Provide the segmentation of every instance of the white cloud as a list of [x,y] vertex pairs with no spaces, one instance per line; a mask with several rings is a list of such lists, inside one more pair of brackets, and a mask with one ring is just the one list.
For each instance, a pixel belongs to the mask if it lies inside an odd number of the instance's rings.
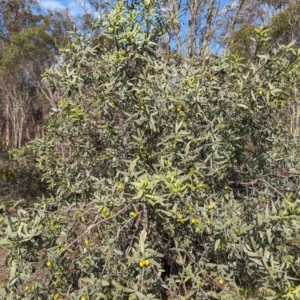
[[42,9],[59,10],[65,9],[66,7],[57,0],[56,1],[50,0],[41,0],[40,3],[40,4],[42,8]]

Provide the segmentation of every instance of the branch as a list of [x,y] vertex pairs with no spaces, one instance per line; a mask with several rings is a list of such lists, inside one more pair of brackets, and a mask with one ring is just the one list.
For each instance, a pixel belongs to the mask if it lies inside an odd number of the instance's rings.
[[61,253],[62,253],[67,249],[69,248],[80,239],[90,231],[94,228],[103,223],[109,220],[114,218],[119,215],[129,207],[132,205],[127,205],[116,214],[102,220],[90,226],[78,237],[67,246]]
[[[244,187],[250,186],[252,187],[260,183],[261,182],[267,185],[274,191],[279,195],[284,198],[285,196],[277,189],[269,183],[264,179],[256,179],[249,182],[240,182],[230,181],[229,184],[232,185],[237,185],[246,186]],[[268,176],[267,174],[266,176]]]
[[253,180],[249,182],[243,182],[229,181],[229,185],[233,185],[248,186],[253,186],[258,184],[260,180],[261,179],[257,179]]
[[284,198],[285,196],[279,191],[269,183],[263,179],[258,180],[264,183],[270,187],[272,189],[279,195]]

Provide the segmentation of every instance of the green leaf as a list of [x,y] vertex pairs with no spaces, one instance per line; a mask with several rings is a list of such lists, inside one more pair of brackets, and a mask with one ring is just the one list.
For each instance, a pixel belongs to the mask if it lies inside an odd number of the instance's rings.
[[109,281],[108,281],[104,279],[101,280],[101,285],[104,287],[106,287],[110,285]]
[[136,196],[132,197],[132,200],[137,200],[142,198],[144,194],[144,191],[143,190],[139,190]]
[[147,235],[147,232],[143,229],[140,234],[139,244],[142,257],[145,257],[145,243]]

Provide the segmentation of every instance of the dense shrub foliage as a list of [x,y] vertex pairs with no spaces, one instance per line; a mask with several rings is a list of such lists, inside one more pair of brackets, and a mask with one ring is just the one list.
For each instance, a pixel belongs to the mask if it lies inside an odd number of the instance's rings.
[[35,200],[37,196],[41,195],[43,192],[47,194],[47,185],[41,181],[39,170],[35,167],[36,163],[34,155],[29,156],[27,150],[28,150],[26,146],[16,149],[11,149],[10,153],[11,159],[9,159],[9,155],[0,155],[0,190],[1,204],[5,203],[9,206],[13,206],[13,203],[21,199],[26,201]]
[[10,276],[0,294],[6,299],[246,299],[296,299],[300,297],[299,218],[300,213],[297,87],[299,76],[299,54],[291,45],[259,55],[252,65],[241,65],[237,59],[226,55],[192,62],[183,61],[173,53],[166,55],[158,52],[156,44],[159,30],[154,7],[146,0],[143,5],[133,8],[118,4],[102,19],[98,19],[90,36],[74,34],[67,48],[63,49],[64,61],[59,71],[48,70],[44,76],[54,87],[66,92],[48,122],[46,137],[30,146],[36,153],[43,177],[53,191],[53,196],[42,200],[30,208],[16,206],[17,215],[3,215],[4,235],[1,243],[10,251],[7,261],[11,268]]

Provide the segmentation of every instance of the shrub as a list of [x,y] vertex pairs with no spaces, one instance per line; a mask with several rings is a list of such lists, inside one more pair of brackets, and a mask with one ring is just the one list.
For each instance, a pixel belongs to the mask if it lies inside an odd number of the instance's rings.
[[[37,152],[38,164],[44,179],[53,191],[53,196],[43,199],[32,208],[16,206],[17,215],[4,214],[5,233],[1,243],[10,251],[6,262],[11,266],[10,276],[0,294],[7,299],[244,299],[250,296],[260,299],[296,299],[300,293],[299,270],[299,217],[300,211],[298,141],[295,124],[291,122],[291,114],[296,104],[299,55],[290,45],[258,57],[252,64],[243,65],[229,56],[210,57],[208,61],[186,62],[172,56],[159,55],[156,44],[159,31],[155,7],[147,2],[133,9],[119,3],[102,19],[98,19],[90,36],[75,33],[67,48],[62,50],[65,58],[59,71],[49,70],[44,74],[54,87],[66,93],[49,119],[46,137],[33,143],[31,147]],[[297,109],[292,117],[297,119]]]
[[15,202],[21,199],[28,201],[34,199],[38,196],[43,192],[47,192],[47,187],[41,180],[39,172],[35,166],[35,157],[31,152],[30,154],[25,146],[18,149],[13,149],[9,151],[9,155],[3,155],[0,159],[0,191],[1,203],[2,205],[13,206],[13,202]]

